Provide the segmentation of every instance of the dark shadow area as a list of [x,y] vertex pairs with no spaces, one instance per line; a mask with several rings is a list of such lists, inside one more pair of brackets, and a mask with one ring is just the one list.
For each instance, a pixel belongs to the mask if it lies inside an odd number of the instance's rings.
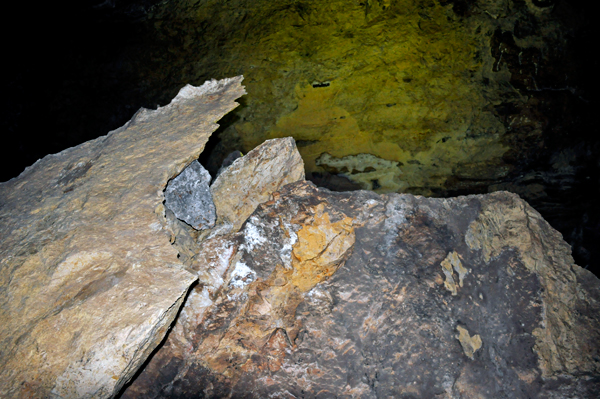
[[354,191],[363,189],[362,186],[356,183],[349,179],[345,176],[341,174],[334,174],[326,172],[319,173],[317,172],[306,174],[306,179],[314,183],[318,187],[322,187],[328,189],[332,191],[340,192],[349,191]]
[[221,133],[229,128],[241,120],[239,113],[241,110],[247,107],[247,102],[244,95],[236,101],[240,104],[238,107],[222,117],[217,123],[219,127],[210,137],[203,151],[199,156],[198,160],[212,176],[214,180],[218,171],[226,157],[230,154],[221,141]]
[[5,77],[1,82],[2,102],[0,109],[0,127],[3,153],[0,166],[0,181],[6,181],[20,174],[23,169],[48,154],[55,153],[103,135],[125,124],[140,107],[155,108],[161,99],[148,98],[141,89],[143,85],[135,71],[128,67],[129,50],[143,43],[143,27],[138,22],[140,1],[135,9],[132,1],[117,2],[123,9],[114,7],[115,2],[107,1],[103,7],[95,7],[100,1],[69,1],[56,3],[15,3],[10,14],[11,23],[4,25],[2,33],[9,39],[5,41]]
[[137,378],[141,374],[157,352],[163,347],[168,338],[172,328],[177,322],[180,316],[182,310],[189,296],[193,289],[199,285],[198,281],[197,281],[191,285],[187,292],[180,308],[178,311],[176,316],[173,321],[168,328],[168,330],[161,342],[157,346],[148,357],[136,372],[132,378],[122,387],[118,393],[114,398],[116,399],[120,399],[128,388]]

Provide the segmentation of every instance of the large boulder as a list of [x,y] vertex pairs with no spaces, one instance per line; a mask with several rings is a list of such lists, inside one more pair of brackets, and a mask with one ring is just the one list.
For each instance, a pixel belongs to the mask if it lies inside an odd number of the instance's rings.
[[[244,92],[240,77],[183,89],[170,105],[154,111],[142,110],[125,126],[104,137],[40,160],[17,178],[0,185],[0,397],[109,397],[138,398],[177,397],[435,398],[551,398],[600,396],[600,281],[590,273],[573,263],[567,243],[525,201],[510,193],[440,199],[362,191],[334,193],[304,181],[303,163],[292,138],[267,141],[225,169],[202,198],[202,209],[216,207],[216,226],[196,230],[163,205],[165,186],[196,160],[218,120]],[[181,203],[184,209],[198,202],[193,194]],[[188,179],[183,191],[195,187],[196,179]]]
[[174,247],[170,244],[171,236],[165,216],[163,191],[169,179],[177,175],[199,155],[211,134],[218,126],[215,122],[237,105],[235,99],[244,94],[241,77],[208,82],[199,87],[185,86],[169,105],[153,110],[140,110],[129,123],[105,136],[40,160],[16,178],[0,185],[0,397],[106,398],[116,395],[163,338],[197,276],[185,270]]
[[504,192],[486,195],[439,199],[394,194],[380,195],[365,190],[339,194],[315,187],[307,181],[289,184],[256,209],[238,232],[213,236],[202,242],[193,266],[202,282],[193,289],[164,345],[158,350],[140,374],[124,392],[122,398],[268,398],[500,398],[594,398],[600,395],[600,283],[595,276],[573,263],[567,243],[539,214],[518,196]]

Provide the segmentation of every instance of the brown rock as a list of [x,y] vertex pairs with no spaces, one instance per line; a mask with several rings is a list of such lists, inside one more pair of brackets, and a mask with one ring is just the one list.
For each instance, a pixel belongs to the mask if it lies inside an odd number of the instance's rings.
[[590,273],[574,264],[563,239],[526,203],[513,194],[500,192],[488,195],[438,199],[393,194],[380,196],[371,192],[336,193],[316,188],[309,182],[300,182],[284,186],[271,200],[259,206],[238,233],[210,238],[202,244],[195,266],[202,283],[194,288],[166,342],[122,396],[126,398],[198,397],[209,398],[299,398],[493,398],[597,397],[600,392],[600,323],[597,317],[600,306],[600,281]]
[[185,86],[170,104],[154,111],[142,109],[125,126],[97,139],[40,160],[17,177],[0,186],[0,397],[102,398],[114,396],[162,339],[196,277],[183,269],[169,240],[163,205],[163,189],[168,181],[199,155],[212,132],[218,127],[215,122],[237,105],[234,100],[245,93],[239,78],[207,82],[201,87]]

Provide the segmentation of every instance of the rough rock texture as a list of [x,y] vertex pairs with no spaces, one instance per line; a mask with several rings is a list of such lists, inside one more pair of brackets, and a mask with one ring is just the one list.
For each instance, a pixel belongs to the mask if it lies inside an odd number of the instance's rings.
[[148,10],[145,37],[147,48],[135,45],[144,68],[139,68],[148,95],[164,93],[184,80],[245,74],[249,94],[244,105],[232,113],[212,154],[216,171],[222,159],[232,150],[248,151],[268,138],[293,136],[306,165],[307,178],[335,189],[337,180],[320,178],[323,173],[344,175],[361,188],[381,193],[394,191],[432,196],[450,196],[506,190],[521,195],[566,237],[579,264],[596,270],[600,265],[600,210],[595,204],[600,193],[600,136],[597,132],[598,87],[597,66],[588,58],[599,29],[592,11],[585,12],[585,1],[561,0],[384,0],[352,1],[304,0],[241,0],[221,1],[170,0]]
[[[224,4],[218,1],[172,0],[151,8],[147,14],[147,48],[138,50],[146,65],[139,72],[163,91],[170,81],[244,73],[251,94],[221,135],[220,149],[214,156],[221,159],[233,149],[249,150],[270,137],[294,136],[309,172],[343,173],[357,163],[356,155],[373,155],[377,160],[366,170],[355,169],[350,177],[364,188],[381,192],[398,191],[429,195],[511,189],[555,212],[556,191],[573,190],[562,183],[575,180],[574,171],[598,171],[593,154],[597,154],[597,140],[584,138],[580,132],[594,128],[595,119],[583,113],[596,110],[594,74],[587,57],[593,19],[581,13],[581,5],[568,0],[545,1],[517,0],[388,0],[352,1],[298,0],[265,1],[232,0]],[[332,163],[315,161],[327,153]],[[172,56],[164,57],[167,48]]]
[[280,188],[289,183],[304,179],[304,165],[293,138],[289,137],[280,139],[268,140],[242,157],[237,159],[219,175],[210,188],[217,212],[218,223],[231,225],[233,231],[237,231],[259,204],[267,201],[271,194]]
[[515,195],[504,192],[448,199],[432,199],[399,194],[380,195],[370,192],[336,193],[314,187],[309,181],[289,184],[253,213],[239,232],[210,238],[202,243],[194,264],[202,282],[194,288],[166,341],[123,394],[123,398],[188,397],[213,398],[534,398],[565,397],[594,398],[600,396],[600,280],[573,263],[568,246],[537,212]]
[[304,169],[302,159],[296,148],[293,138],[280,138],[267,141],[250,152],[245,156],[233,160],[231,165],[223,169],[210,188],[212,198],[216,207],[217,217],[217,225],[213,228],[199,232],[177,219],[173,213],[168,210],[166,215],[169,226],[173,234],[173,244],[179,252],[180,259],[190,271],[196,272],[193,265],[200,250],[198,244],[206,238],[238,231],[240,227],[252,213],[260,203],[267,201],[273,193],[286,184],[304,179]]
[[216,212],[209,187],[211,176],[198,161],[194,161],[188,166],[177,176],[168,183],[165,192],[165,206],[172,211],[177,218],[183,221],[197,230],[203,230],[214,226],[216,219]]
[[20,176],[0,185],[0,397],[104,398],[113,396],[132,375],[162,339],[196,277],[183,269],[176,250],[169,243],[170,234],[166,226],[163,191],[168,180],[183,170],[202,150],[210,135],[218,126],[214,123],[237,105],[234,100],[245,93],[238,78],[207,82],[201,87],[185,86],[170,104],[154,111],[141,109],[127,125],[98,139],[44,158],[25,170]]

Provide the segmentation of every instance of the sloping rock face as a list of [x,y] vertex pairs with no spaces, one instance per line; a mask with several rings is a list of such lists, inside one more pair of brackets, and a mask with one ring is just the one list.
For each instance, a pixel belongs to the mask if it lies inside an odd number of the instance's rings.
[[289,137],[280,139],[268,140],[255,149],[249,152],[246,156],[239,158],[219,175],[211,187],[211,192],[217,211],[218,222],[231,224],[233,231],[238,231],[242,225],[260,204],[267,201],[272,193],[289,183],[305,179],[304,164],[293,138]]
[[286,186],[252,214],[239,232],[212,236],[202,242],[194,264],[202,283],[194,287],[166,341],[123,394],[122,398],[267,398],[504,398],[598,397],[600,393],[600,283],[594,275],[574,264],[567,243],[526,203],[513,194],[500,192],[489,195],[439,199],[393,194],[381,195],[371,192],[334,193],[303,181]]
[[185,86],[169,105],[153,111],[141,109],[127,125],[105,136],[40,160],[17,177],[0,186],[0,397],[104,398],[114,396],[163,338],[196,276],[183,269],[176,250],[169,242],[171,234],[166,224],[163,192],[168,180],[179,173],[199,155],[212,132],[219,126],[214,123],[238,104],[234,100],[245,93],[238,78],[207,82],[201,87]]

